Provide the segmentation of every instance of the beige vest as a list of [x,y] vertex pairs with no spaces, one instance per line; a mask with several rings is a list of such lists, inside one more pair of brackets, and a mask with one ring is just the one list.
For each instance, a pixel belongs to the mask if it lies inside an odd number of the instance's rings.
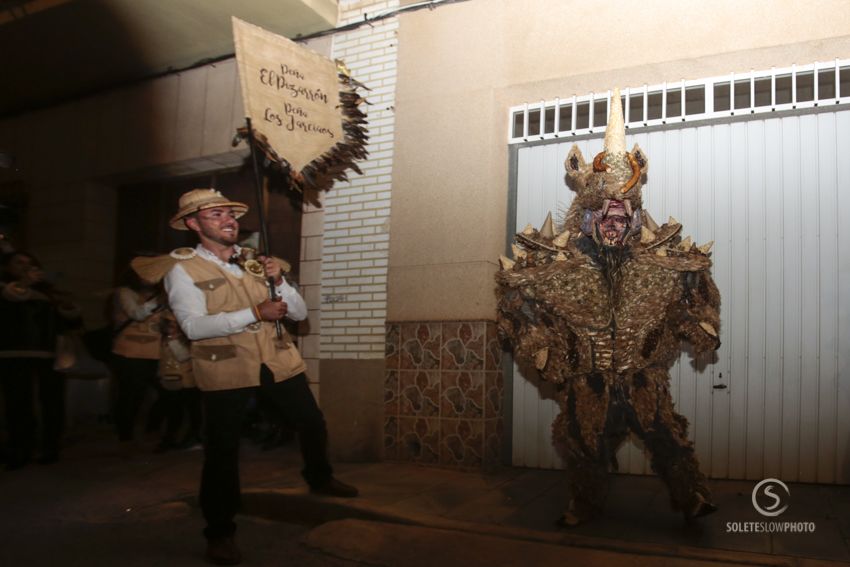
[[166,390],[174,390],[178,389],[196,387],[191,360],[182,361],[178,360],[165,341],[162,344],[159,373],[161,384]]
[[[162,313],[155,313],[142,321],[135,321],[126,326],[113,340],[113,353],[129,358],[158,360],[160,356],[161,333],[159,328]],[[115,314],[115,321],[118,326],[122,324],[130,318],[119,307]]]
[[[281,342],[277,340],[273,322],[253,323],[243,332],[227,336],[193,341],[191,348],[194,378],[200,390],[223,390],[258,386],[260,381],[260,367],[263,363],[273,372],[275,382],[283,381],[305,371],[307,367],[286,331]],[[268,290],[264,281],[246,273],[240,279],[214,263],[199,257],[194,257],[180,263],[198,288],[205,293],[207,310],[210,315],[236,311],[256,305],[268,299]]]
[[176,320],[170,310],[164,310],[162,320],[177,328],[171,336],[164,332],[161,344],[161,353],[159,367],[160,384],[167,390],[176,390],[186,388],[195,388],[196,384],[194,379],[191,358],[180,360],[177,355],[172,349],[171,342],[175,341],[181,349],[186,349],[186,353],[180,353],[180,359],[185,357],[191,347],[190,341],[178,329]]

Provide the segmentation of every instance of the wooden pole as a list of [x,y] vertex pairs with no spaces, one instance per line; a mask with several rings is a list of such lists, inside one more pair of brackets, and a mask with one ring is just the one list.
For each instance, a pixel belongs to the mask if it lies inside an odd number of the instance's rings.
[[[246,121],[248,133],[248,140],[253,166],[257,208],[260,225],[260,248],[265,256],[270,256],[270,246],[264,208],[264,199],[253,130],[251,118],[246,116]],[[270,297],[273,301],[281,299],[276,295],[274,277],[269,277],[267,282]],[[278,340],[282,340],[282,325],[280,320],[276,320],[275,325],[276,333]]]

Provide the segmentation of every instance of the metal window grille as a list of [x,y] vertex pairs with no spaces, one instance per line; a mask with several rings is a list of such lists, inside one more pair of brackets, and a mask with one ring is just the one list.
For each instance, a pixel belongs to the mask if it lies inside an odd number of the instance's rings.
[[[621,90],[626,128],[647,127],[674,123],[702,121],[732,116],[788,111],[827,105],[850,104],[850,60],[835,61],[744,73],[732,73],[728,75],[625,89]],[[509,110],[509,144],[562,138],[604,131],[609,113],[611,91],[513,106]]]

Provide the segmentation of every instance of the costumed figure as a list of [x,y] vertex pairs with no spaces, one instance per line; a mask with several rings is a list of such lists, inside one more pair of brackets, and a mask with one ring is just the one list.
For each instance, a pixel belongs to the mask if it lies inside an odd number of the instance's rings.
[[553,423],[553,438],[566,463],[571,500],[560,523],[573,526],[600,514],[606,496],[608,468],[617,469],[616,451],[631,433],[641,440],[649,455],[652,468],[669,489],[673,507],[689,519],[716,511],[687,433],[687,419],[675,411],[669,388],[668,370],[679,355],[681,339],[692,343],[695,356],[719,348],[719,293],[710,274],[709,244],[700,247],[680,235],[682,225],[672,218],[660,227],[642,207],[641,186],[649,162],[637,144],[627,153],[619,90],[614,91],[603,150],[588,164],[575,144],[564,162],[575,196],[560,230],[556,231],[550,213],[540,231],[529,226],[515,237],[514,260],[503,257],[497,278],[499,332],[512,347],[518,365],[536,369],[543,380],[556,384],[560,414]]

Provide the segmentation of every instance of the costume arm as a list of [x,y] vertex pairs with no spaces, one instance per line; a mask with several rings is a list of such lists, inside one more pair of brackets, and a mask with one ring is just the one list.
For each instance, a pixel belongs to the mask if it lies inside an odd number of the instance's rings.
[[499,292],[499,303],[497,317],[500,337],[512,345],[514,358],[521,368],[535,368],[544,380],[555,383],[562,383],[571,372],[570,366],[575,364],[577,354],[574,335],[564,322],[552,317],[533,300],[524,296],[520,290],[501,285]]
[[715,350],[720,346],[719,334],[720,330],[719,310],[720,306],[720,295],[708,269],[695,272],[687,272],[683,274],[684,282],[684,292],[683,299],[685,307],[684,315],[681,319],[677,331],[678,335],[692,344],[696,355]]
[[196,340],[226,336],[244,331],[245,327],[256,320],[251,308],[247,308],[236,311],[219,313],[214,315],[208,315],[205,295],[194,283],[182,266],[178,262],[167,274],[164,281],[169,300],[169,304],[184,334],[191,340]]

